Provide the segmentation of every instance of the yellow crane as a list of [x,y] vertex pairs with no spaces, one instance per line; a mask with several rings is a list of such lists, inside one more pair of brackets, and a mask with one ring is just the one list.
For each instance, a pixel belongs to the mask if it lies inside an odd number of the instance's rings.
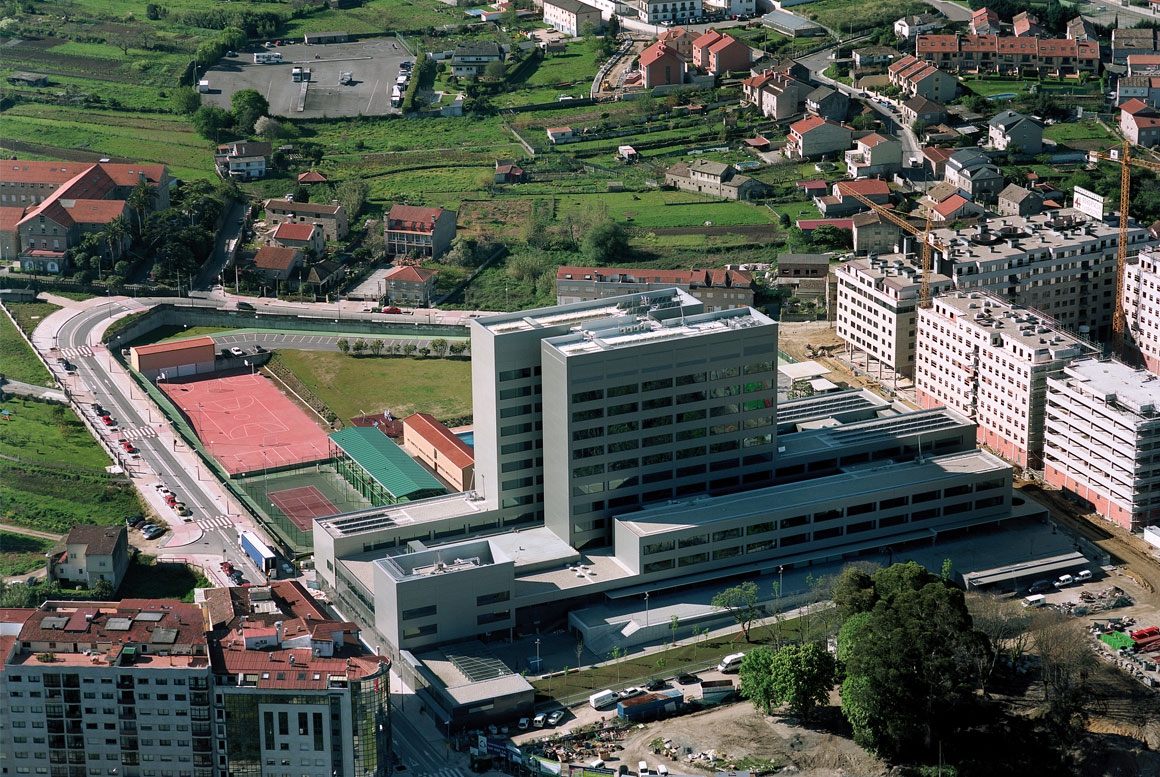
[[1126,318],[1123,299],[1128,245],[1128,213],[1131,196],[1131,167],[1135,166],[1160,172],[1160,164],[1131,156],[1131,145],[1126,139],[1122,144],[1118,158],[1113,155],[1092,151],[1088,155],[1089,161],[1101,160],[1114,162],[1121,165],[1121,178],[1119,230],[1115,300],[1113,318],[1113,352],[1117,357],[1124,358],[1126,331]]
[[[848,194],[861,203],[872,209],[878,215],[912,235],[920,238],[922,244],[921,253],[921,282],[919,302],[919,308],[929,308],[931,304],[930,280],[932,272],[932,243],[929,237],[931,229],[931,222],[928,215],[924,228],[921,229],[891,210],[876,203],[858,192],[848,191],[842,194]],[[937,246],[944,254],[949,255],[947,247],[941,245]]]

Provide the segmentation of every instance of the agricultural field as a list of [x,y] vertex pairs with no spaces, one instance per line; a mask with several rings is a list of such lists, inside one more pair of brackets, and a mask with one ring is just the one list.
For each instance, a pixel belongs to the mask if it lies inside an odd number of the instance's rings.
[[412,2],[408,0],[369,0],[359,8],[333,9],[325,13],[317,13],[289,20],[278,37],[299,37],[309,32],[323,32],[333,30],[343,30],[353,34],[381,33],[387,31],[417,31],[432,27],[468,22],[462,10],[447,6],[439,2]]
[[595,206],[605,207],[609,216],[615,221],[641,228],[693,226],[709,221],[716,225],[765,224],[776,223],[776,216],[762,206],[744,202],[724,201],[701,197],[696,194],[682,191],[649,191],[638,193],[605,193],[597,195],[570,195],[560,197],[555,203],[556,220],[560,221],[569,215],[576,217]]
[[346,419],[366,413],[380,413],[388,408],[395,417],[401,418],[416,412],[426,412],[442,420],[471,415],[471,364],[467,359],[354,356],[335,352],[284,350],[277,352],[285,365],[341,418]]
[[66,160],[68,152],[82,151],[97,156],[168,165],[172,175],[180,178],[208,178],[213,176],[212,144],[196,135],[188,122],[175,117],[39,104],[19,104],[5,111],[0,121],[0,135],[9,139],[28,139],[45,149],[59,149]]
[[821,0],[796,9],[795,12],[816,22],[841,37],[849,37],[852,33],[870,30],[875,30],[892,25],[894,21],[903,16],[920,14],[928,11],[928,6],[918,0]]

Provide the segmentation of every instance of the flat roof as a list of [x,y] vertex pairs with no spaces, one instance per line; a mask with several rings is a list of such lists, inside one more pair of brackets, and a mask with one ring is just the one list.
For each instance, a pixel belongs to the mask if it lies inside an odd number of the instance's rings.
[[815,361],[805,361],[779,365],[778,372],[788,377],[792,380],[799,380],[812,378],[827,374],[832,370],[826,367]]
[[643,315],[601,328],[593,328],[545,339],[544,343],[567,357],[582,354],[636,346],[651,342],[685,339],[747,328],[774,325],[773,320],[754,310],[747,308],[735,308],[674,319],[658,320],[647,315]]
[[190,349],[206,347],[215,348],[215,343],[212,337],[205,336],[184,339],[132,347],[138,355],[151,355],[160,353],[177,352]]
[[1078,568],[1089,563],[1081,552],[1071,552],[1059,555],[1006,565],[986,570],[972,571],[965,576],[969,587],[980,587],[1012,581],[1021,578],[1048,576],[1061,571]]
[[338,446],[395,498],[407,498],[413,495],[435,495],[447,492],[442,484],[384,434],[374,427],[350,427],[328,435],[334,444]]
[[685,529],[693,529],[721,521],[766,514],[772,509],[816,503],[825,499],[853,497],[861,493],[880,490],[884,481],[904,482],[910,485],[943,479],[949,473],[978,473],[1010,471],[1010,466],[992,454],[979,450],[927,458],[920,463],[914,460],[868,467],[802,482],[769,487],[720,497],[699,497],[650,507],[616,518],[618,522],[640,537],[647,537]]
[[1160,420],[1156,412],[1160,399],[1160,376],[1142,369],[1136,369],[1115,360],[1101,360],[1092,358],[1073,362],[1063,370],[1070,380],[1065,381],[1071,386],[1082,389],[1082,393],[1101,397],[1107,402],[1119,405],[1121,412]]
[[941,293],[934,301],[934,311],[945,308],[952,312],[952,317],[963,326],[984,330],[984,334],[1001,337],[1003,342],[1021,345],[1030,355],[1024,359],[1034,361],[1036,356],[1057,359],[1099,353],[1096,347],[1057,327],[1052,319],[1020,305],[1014,304],[983,291]]
[[484,316],[474,319],[476,323],[494,334],[501,334],[553,327],[573,327],[597,321],[642,314],[656,309],[690,307],[697,311],[703,310],[698,300],[679,288],[670,288],[629,294],[517,312]]
[[487,504],[473,492],[464,492],[417,500],[395,505],[369,508],[314,522],[332,536],[341,537],[382,530],[404,525],[430,523],[445,519],[449,516],[461,517],[488,512]]

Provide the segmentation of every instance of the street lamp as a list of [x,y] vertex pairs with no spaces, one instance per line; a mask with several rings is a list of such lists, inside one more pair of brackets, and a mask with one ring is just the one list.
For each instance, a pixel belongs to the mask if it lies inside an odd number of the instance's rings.
[[646,611],[646,621],[645,626],[647,627],[649,624],[649,593],[645,591],[644,595],[644,599]]

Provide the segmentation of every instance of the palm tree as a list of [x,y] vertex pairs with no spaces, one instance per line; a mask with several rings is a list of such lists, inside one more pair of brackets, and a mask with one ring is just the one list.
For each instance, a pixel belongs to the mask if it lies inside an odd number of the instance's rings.
[[139,237],[148,211],[152,210],[158,196],[155,188],[146,180],[142,178],[133,188],[127,198],[127,202],[134,210],[136,214],[136,232]]
[[[118,216],[106,224],[101,233],[108,244],[111,264],[116,261],[117,253],[117,246],[123,246],[125,237],[130,233],[128,222],[123,216]],[[99,279],[101,276],[101,263],[98,259],[98,267]]]

